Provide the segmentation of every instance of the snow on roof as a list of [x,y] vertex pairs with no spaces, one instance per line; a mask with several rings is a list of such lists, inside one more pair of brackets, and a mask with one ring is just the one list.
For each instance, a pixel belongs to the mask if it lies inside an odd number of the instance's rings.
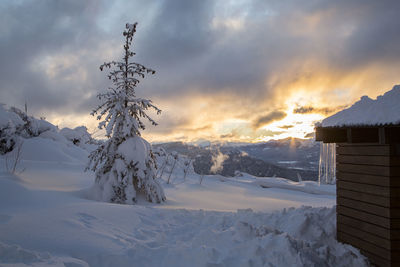
[[324,127],[357,126],[371,126],[396,124],[400,124],[400,85],[395,85],[391,90],[380,96],[379,95],[375,101],[367,96],[362,96],[360,100],[355,103],[349,108],[343,110],[323,120],[321,126]]

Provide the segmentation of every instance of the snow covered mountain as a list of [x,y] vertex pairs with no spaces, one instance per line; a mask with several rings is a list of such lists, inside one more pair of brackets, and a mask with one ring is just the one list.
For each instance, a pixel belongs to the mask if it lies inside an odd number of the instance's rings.
[[221,167],[216,173],[226,176],[234,176],[236,171],[244,172],[261,177],[270,176],[274,176],[286,178],[294,181],[298,181],[299,177],[304,180],[318,180],[319,144],[311,140],[291,139],[284,139],[255,144],[224,144],[208,146],[202,146],[187,144],[180,142],[167,143],[154,145],[157,147],[162,147],[170,152],[175,151],[194,159],[193,163],[195,171],[200,174],[211,174],[211,166],[213,166],[213,159],[219,154],[225,155],[224,161],[221,163]]

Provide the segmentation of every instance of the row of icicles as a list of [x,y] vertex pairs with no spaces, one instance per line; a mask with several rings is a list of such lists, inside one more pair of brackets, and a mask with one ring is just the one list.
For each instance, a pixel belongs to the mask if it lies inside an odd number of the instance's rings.
[[336,182],[336,144],[334,143],[321,143],[320,146],[319,172],[318,180],[320,184],[335,184]]

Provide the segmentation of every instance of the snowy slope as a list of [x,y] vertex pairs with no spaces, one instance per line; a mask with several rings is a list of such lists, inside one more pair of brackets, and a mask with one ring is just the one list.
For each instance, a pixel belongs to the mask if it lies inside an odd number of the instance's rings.
[[396,85],[391,90],[380,96],[379,95],[375,101],[367,96],[364,96],[349,108],[341,111],[327,118],[322,121],[322,127],[346,126],[355,125],[353,126],[373,125],[400,124],[400,85]]
[[[37,137],[23,140],[23,160],[20,164],[26,171],[12,176],[4,170],[5,155],[0,157],[0,266],[189,266],[367,266],[365,258],[354,248],[338,243],[335,239],[335,187],[327,185],[320,187],[314,182],[297,183],[273,178],[257,178],[246,174],[230,178],[214,175],[204,176],[200,185],[200,176],[194,173],[191,166],[185,178],[180,161],[173,170],[171,164],[166,164],[162,177],[162,183],[166,192],[167,200],[165,204],[157,205],[140,200],[138,205],[119,205],[90,200],[90,188],[93,183],[93,174],[83,172],[88,152],[74,145],[46,138]],[[164,159],[159,158],[160,166]],[[314,207],[300,207],[304,205]]]

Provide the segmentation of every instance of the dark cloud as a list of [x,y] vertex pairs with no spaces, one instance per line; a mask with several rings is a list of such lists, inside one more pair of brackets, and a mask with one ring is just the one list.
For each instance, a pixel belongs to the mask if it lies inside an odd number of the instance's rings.
[[[21,104],[26,100],[32,111],[47,110],[70,111],[71,106],[85,99],[84,94],[98,84],[96,75],[90,75],[85,79],[76,79],[70,77],[79,76],[79,72],[87,71],[95,60],[85,57],[74,62],[56,62],[55,58],[65,55],[67,61],[69,56],[79,56],[79,50],[88,48],[96,43],[99,36],[95,22],[86,12],[93,15],[95,7],[84,1],[25,1],[21,3],[11,2],[0,8],[0,21],[2,33],[0,39],[0,56],[3,60],[0,64],[0,80],[2,81],[1,98],[15,105]],[[52,63],[56,64],[52,68],[56,74],[52,76],[44,70]]]
[[193,1],[171,0],[169,1],[163,1],[161,6],[157,10],[156,17],[148,27],[146,36],[144,36],[143,42],[146,44],[139,48],[144,58],[151,58],[156,61],[156,65],[165,66],[180,63],[180,61],[191,61],[197,58],[203,54],[213,42],[215,33],[211,31],[210,27],[213,14],[213,6],[212,2],[208,0],[202,1]]
[[278,128],[285,129],[289,129],[294,127],[294,125],[283,125],[285,126],[281,126]]
[[230,133],[221,135],[220,136],[219,138],[222,139],[230,139],[237,138],[237,136],[233,133]]
[[304,137],[305,138],[314,138],[315,136],[315,132],[309,132],[311,133],[307,133]]
[[339,105],[341,106],[331,107],[322,107],[304,106],[298,107],[293,110],[294,113],[299,114],[320,113],[318,114],[321,114],[328,115],[338,111],[342,110],[348,106],[346,105]]
[[273,111],[264,116],[259,117],[255,120],[253,122],[253,126],[256,130],[257,129],[274,121],[282,119],[287,115],[285,112],[281,111]]

